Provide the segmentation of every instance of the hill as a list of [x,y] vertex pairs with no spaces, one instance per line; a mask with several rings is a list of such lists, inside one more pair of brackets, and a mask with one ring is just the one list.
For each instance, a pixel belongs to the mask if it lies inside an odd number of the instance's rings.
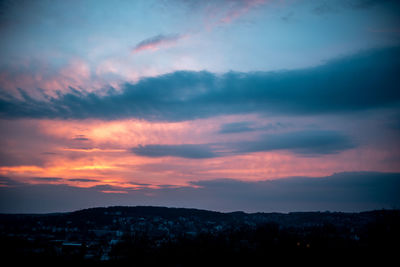
[[190,266],[190,258],[201,252],[202,260],[214,258],[220,260],[227,257],[239,262],[250,256],[256,259],[266,254],[272,257],[290,252],[299,255],[308,255],[312,253],[322,255],[334,252],[356,255],[370,251],[384,251],[388,253],[399,248],[400,232],[400,210],[384,210],[354,213],[328,212],[264,213],[252,213],[236,212],[226,213],[194,209],[138,206],[134,207],[110,207],[94,208],[65,213],[41,214],[0,214],[0,231],[1,251],[9,258],[60,261],[74,261],[95,263],[106,262],[114,263],[125,262],[135,262],[144,263],[150,260],[149,265],[159,265],[160,261],[170,263],[184,263]]

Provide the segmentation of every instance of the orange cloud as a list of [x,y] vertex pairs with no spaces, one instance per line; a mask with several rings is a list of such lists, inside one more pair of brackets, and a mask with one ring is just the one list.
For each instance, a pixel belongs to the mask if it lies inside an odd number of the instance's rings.
[[[170,156],[157,158],[141,157],[132,153],[131,148],[139,145],[158,144],[197,144],[233,142],[251,139],[257,135],[257,131],[241,133],[219,134],[222,125],[240,121],[255,121],[258,128],[262,128],[269,123],[267,119],[247,115],[245,116],[224,116],[208,119],[172,123],[137,120],[102,121],[98,120],[28,120],[0,121],[3,130],[0,134],[2,164],[0,168],[0,175],[23,182],[36,184],[41,183],[64,184],[79,187],[88,187],[104,185],[130,189],[147,187],[156,188],[163,185],[182,186],[192,186],[191,181],[229,178],[254,181],[292,176],[323,176],[342,171],[400,171],[398,164],[390,160],[398,152],[376,147],[362,147],[335,154],[323,155],[316,157],[304,157],[288,152],[279,150],[275,151],[250,153],[212,158],[190,159]],[[35,179],[39,177],[61,179]],[[29,131],[29,138],[24,134]]]

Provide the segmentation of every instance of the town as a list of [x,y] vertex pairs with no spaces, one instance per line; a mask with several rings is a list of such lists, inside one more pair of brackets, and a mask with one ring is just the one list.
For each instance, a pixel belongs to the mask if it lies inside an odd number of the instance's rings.
[[272,255],[284,251],[300,252],[313,251],[324,252],[333,250],[353,251],[379,249],[395,249],[399,235],[400,210],[386,210],[356,213],[321,212],[275,213],[254,213],[250,214],[242,212],[224,213],[203,210],[154,207],[111,207],[107,208],[96,208],[67,213],[41,214],[0,214],[0,233],[2,254],[7,257],[37,260],[55,261],[59,260],[93,262],[117,262],[126,261],[147,262],[156,265],[160,259],[172,262],[193,256],[200,252],[208,256],[218,257],[234,255],[238,257],[246,255],[255,258],[268,252]]

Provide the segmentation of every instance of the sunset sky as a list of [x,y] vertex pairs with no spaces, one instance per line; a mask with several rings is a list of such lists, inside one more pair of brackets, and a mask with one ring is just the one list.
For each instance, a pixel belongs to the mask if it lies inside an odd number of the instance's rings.
[[388,0],[182,0],[97,1],[4,0],[0,5],[0,212],[43,212],[66,211],[97,206],[124,205],[151,205],[200,208],[223,211],[276,211],[321,210],[355,211],[386,208],[400,208],[400,1]]

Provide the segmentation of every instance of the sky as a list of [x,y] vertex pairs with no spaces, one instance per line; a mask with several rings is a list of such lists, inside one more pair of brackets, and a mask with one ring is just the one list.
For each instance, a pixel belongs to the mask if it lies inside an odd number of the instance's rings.
[[222,211],[272,212],[309,211],[355,211],[400,207],[400,2],[393,0],[241,0],[51,1],[3,0],[0,4],[0,193],[0,212],[25,213],[69,211],[98,206],[125,205],[147,205],[185,207]]

